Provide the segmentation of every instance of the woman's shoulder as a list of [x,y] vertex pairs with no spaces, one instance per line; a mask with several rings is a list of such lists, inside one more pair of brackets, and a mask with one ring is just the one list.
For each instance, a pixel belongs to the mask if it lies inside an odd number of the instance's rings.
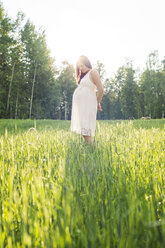
[[90,75],[92,79],[94,79],[100,77],[98,70],[96,68],[92,68],[90,71]]
[[96,74],[99,74],[97,69],[96,68],[92,68],[90,71],[90,73],[94,74],[98,73]]
[[89,75],[90,73],[89,77],[93,84],[96,86],[96,83],[95,82],[99,80],[100,80],[100,76],[97,69],[95,68],[93,68],[91,69]]

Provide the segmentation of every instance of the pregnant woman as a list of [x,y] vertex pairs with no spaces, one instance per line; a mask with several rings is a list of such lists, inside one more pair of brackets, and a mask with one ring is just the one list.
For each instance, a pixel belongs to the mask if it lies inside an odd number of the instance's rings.
[[[86,56],[80,56],[76,64],[76,81],[78,85],[73,94],[72,100],[71,123],[71,131],[81,134],[85,140],[85,145],[90,143],[93,147],[93,136],[95,135],[96,123],[97,110],[102,111],[101,105],[100,103],[104,92],[101,80],[99,74],[96,69],[92,69],[92,66],[89,60]],[[97,89],[97,95],[95,94]]]

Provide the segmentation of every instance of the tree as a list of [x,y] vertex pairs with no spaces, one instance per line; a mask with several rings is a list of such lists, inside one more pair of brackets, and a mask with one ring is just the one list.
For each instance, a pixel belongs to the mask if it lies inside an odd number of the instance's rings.
[[0,116],[7,117],[8,117],[9,101],[10,99],[11,87],[13,79],[12,78],[13,76],[12,71],[14,71],[14,67],[12,64],[11,60],[12,48],[15,44],[15,39],[11,36],[12,32],[14,32],[14,24],[10,18],[7,15],[2,5],[2,3],[0,3],[0,90]]
[[[55,75],[57,74],[57,70],[54,66],[54,59],[50,57],[50,52],[47,48],[45,35],[44,31],[40,32],[40,33],[35,30],[35,26],[30,23],[30,21],[27,21],[21,34],[23,45],[24,43],[25,71],[25,82],[26,82],[25,86],[26,96],[24,93],[24,100],[28,103],[30,110],[29,117],[42,118],[50,118],[52,114],[52,111],[49,106],[51,100],[49,95],[52,88],[55,83]],[[27,114],[27,108],[26,111]]]
[[137,83],[134,78],[135,76],[135,71],[132,66],[132,62],[129,61],[123,68],[122,76],[124,76],[121,79],[122,84],[120,92],[120,103],[122,114],[124,118],[124,119],[135,118],[139,118],[141,115],[139,100],[138,95],[138,88]]
[[96,69],[98,72],[102,81],[104,82],[105,71],[105,67],[103,63],[99,61],[97,61]]
[[73,92],[76,87],[75,74],[75,70],[72,64],[68,64],[70,63],[67,61],[63,61],[61,67],[59,76],[57,80],[59,85],[60,85],[60,99],[58,109],[58,114],[59,112],[58,118],[61,119],[71,119],[72,98]]
[[155,51],[151,53],[150,53],[146,64],[147,66],[146,70],[143,72],[140,79],[141,91],[143,95],[143,112],[144,116],[149,116],[153,118],[161,118],[164,114],[164,107],[165,101],[164,103],[165,96],[164,91],[165,93],[165,80],[162,66],[160,64],[158,58],[158,53],[159,52]]

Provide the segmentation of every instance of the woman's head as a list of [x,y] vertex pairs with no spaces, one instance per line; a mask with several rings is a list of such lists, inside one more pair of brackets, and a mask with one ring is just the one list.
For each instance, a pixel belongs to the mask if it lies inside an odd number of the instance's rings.
[[76,78],[77,84],[79,84],[81,79],[85,76],[87,70],[88,71],[90,69],[92,69],[92,66],[89,60],[86,56],[82,55],[78,58],[76,65]]

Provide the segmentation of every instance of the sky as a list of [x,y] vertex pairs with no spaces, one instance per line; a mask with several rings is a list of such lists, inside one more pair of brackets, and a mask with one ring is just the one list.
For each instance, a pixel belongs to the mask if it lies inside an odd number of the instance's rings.
[[98,61],[104,64],[106,72],[106,76],[113,77],[119,67],[126,63],[127,58],[131,59],[135,70],[144,71],[148,57],[153,50],[158,50],[160,62],[165,58],[165,43],[164,20],[165,0],[75,0],[0,0],[9,16],[15,19],[18,12],[22,11],[28,20],[29,18],[38,30],[41,26],[43,30],[45,30],[48,49],[50,50],[51,56],[55,58],[55,63],[57,67],[61,65],[62,61],[66,60],[75,66],[77,60],[80,55],[84,55],[88,57],[94,68]]

